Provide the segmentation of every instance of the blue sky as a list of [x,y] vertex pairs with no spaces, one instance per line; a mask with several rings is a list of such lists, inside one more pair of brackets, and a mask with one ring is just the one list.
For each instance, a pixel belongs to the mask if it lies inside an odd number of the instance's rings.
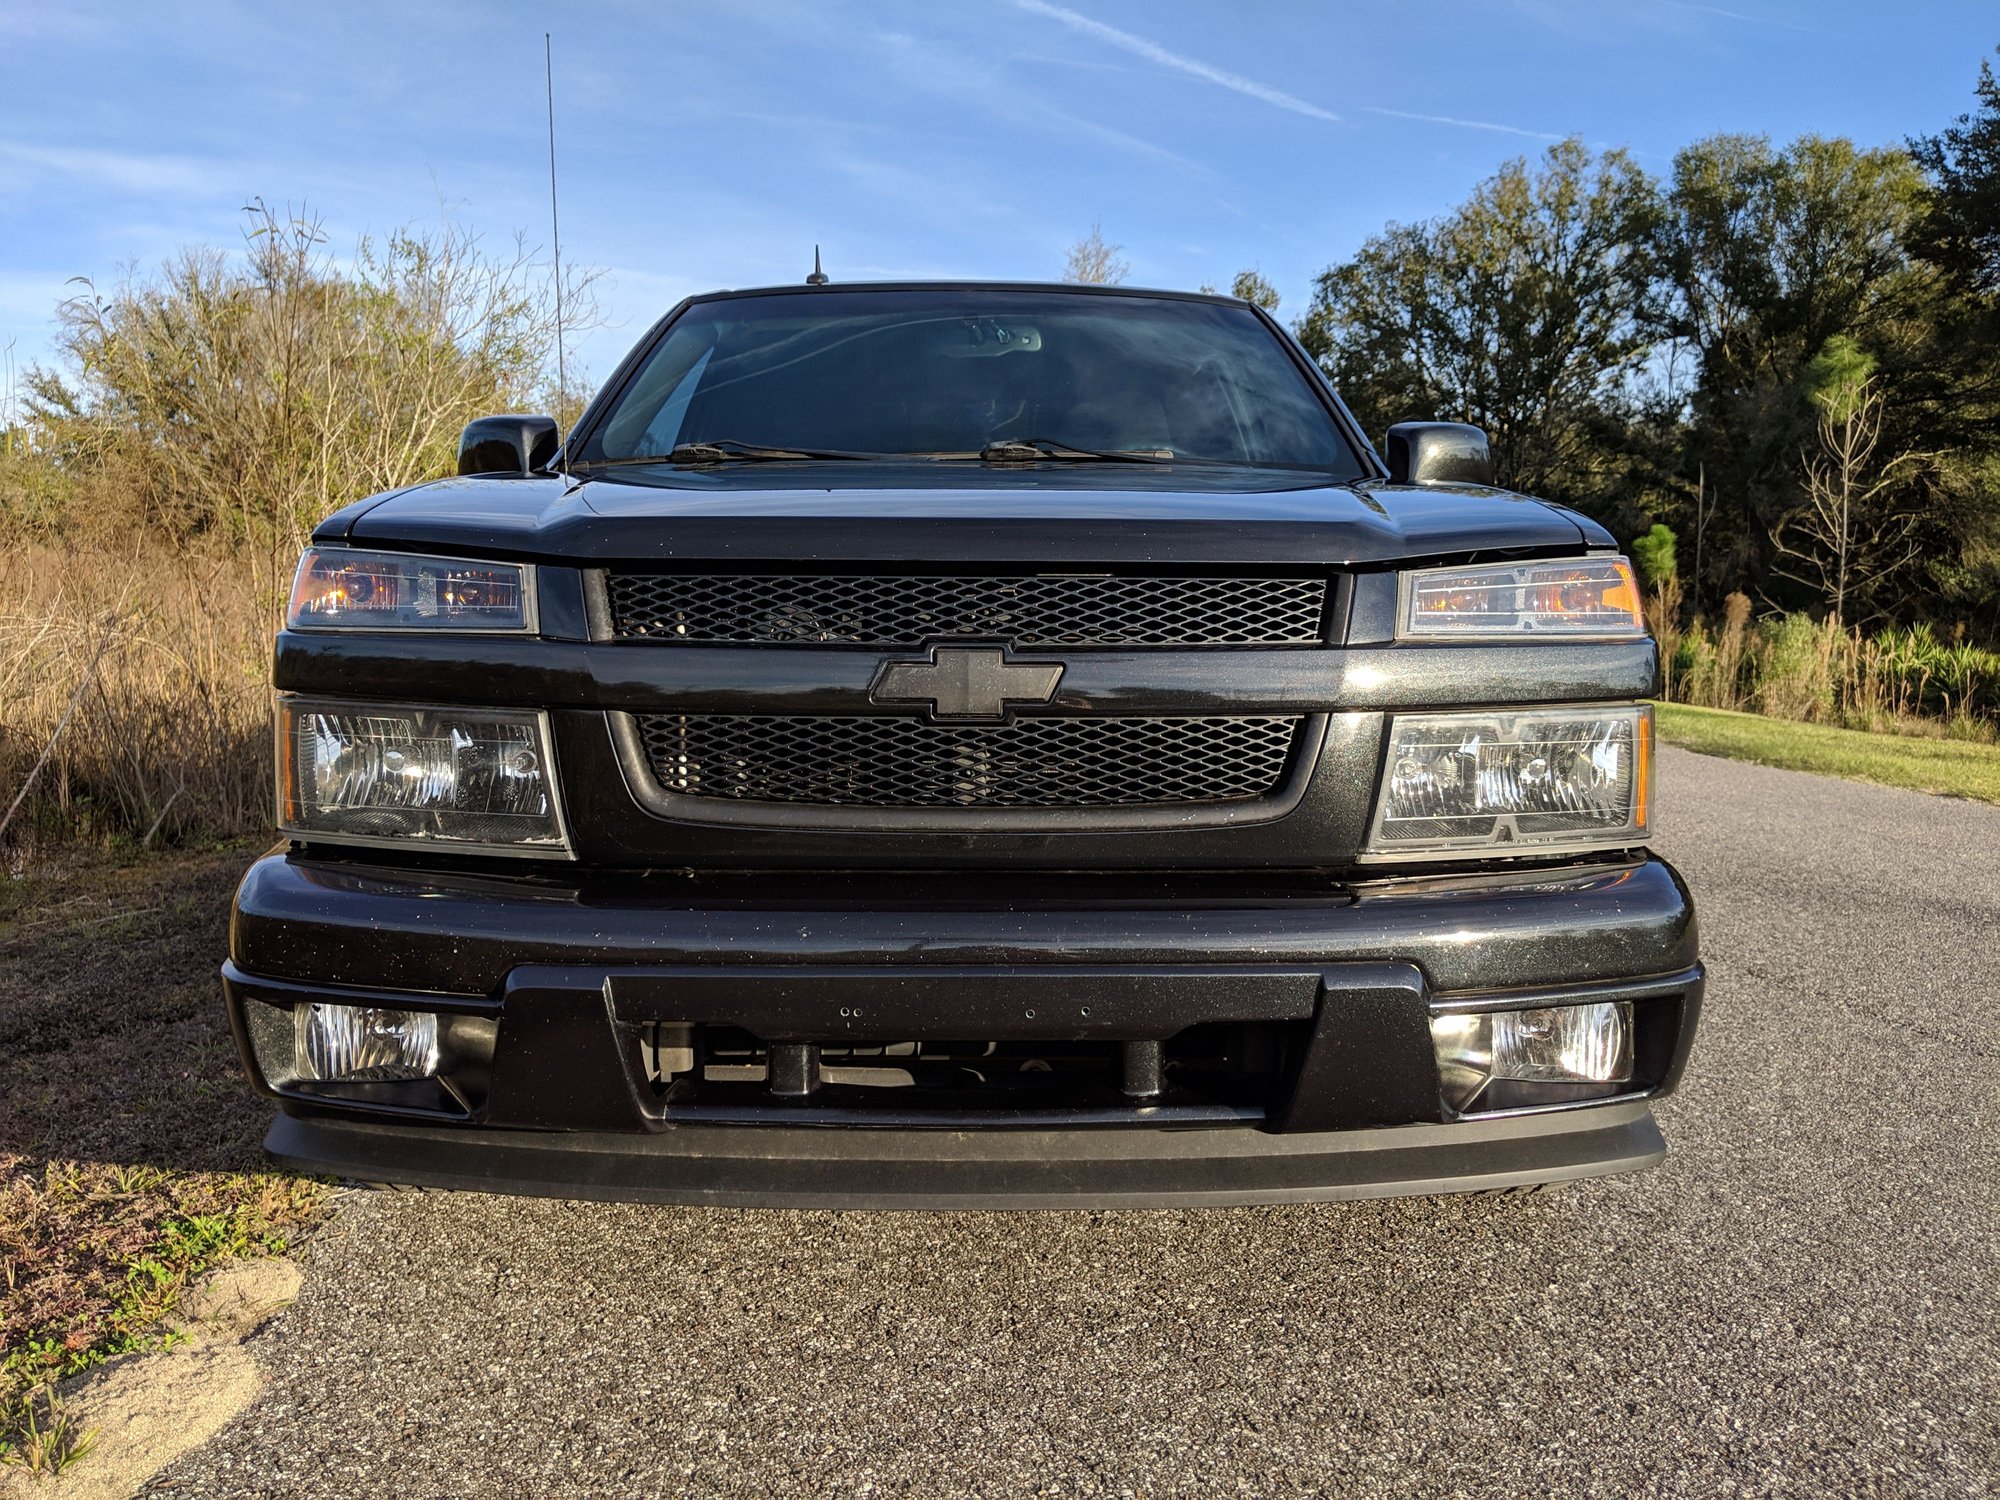
[[602,326],[572,356],[599,377],[657,314],[689,291],[801,279],[817,241],[833,277],[1056,277],[1066,250],[1097,219],[1131,262],[1133,284],[1191,287],[1257,265],[1300,313],[1314,275],[1384,224],[1443,212],[1502,161],[1566,134],[1628,149],[1657,174],[1686,141],[1717,131],[1844,134],[1874,144],[1937,128],[1968,107],[1979,60],[2000,43],[2000,7],[1987,0],[1349,0],[1176,3],[1172,0],[802,0],[570,5],[92,3],[0,0],[0,340],[18,365],[46,357],[53,309],[71,275],[107,281],[192,243],[237,245],[250,197],[310,206],[342,246],[361,233],[449,214],[504,248],[518,229],[547,244],[542,31],[554,30],[565,258],[604,269]]

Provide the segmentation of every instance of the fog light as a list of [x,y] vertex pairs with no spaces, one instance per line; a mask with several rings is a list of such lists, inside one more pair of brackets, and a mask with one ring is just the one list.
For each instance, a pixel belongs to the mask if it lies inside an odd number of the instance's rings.
[[309,1081],[381,1082],[427,1078],[439,1072],[438,1014],[312,1002],[297,1005],[293,1010],[296,1078]]
[[[1628,1084],[1633,1078],[1633,1028],[1631,1003],[1624,1001],[1490,1012],[1462,1012],[1432,1017],[1431,1027],[1444,1097],[1454,1110],[1465,1111],[1478,1101],[1482,1108],[1495,1109],[1572,1101],[1615,1089],[1579,1089],[1575,1086]],[[1496,1083],[1531,1086],[1490,1091]],[[1537,1090],[1534,1085],[1558,1086]]]

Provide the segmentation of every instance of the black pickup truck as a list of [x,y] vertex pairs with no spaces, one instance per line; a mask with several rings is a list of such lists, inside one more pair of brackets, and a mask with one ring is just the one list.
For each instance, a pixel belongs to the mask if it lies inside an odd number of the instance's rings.
[[1404,423],[1378,455],[1309,357],[1264,311],[1227,297],[1017,284],[814,285],[693,297],[645,335],[562,443],[548,418],[487,417],[466,429],[458,477],[361,500],[325,520],[302,559],[275,658],[280,846],[250,869],[237,894],[225,999],[251,1079],[279,1102],[266,1149],[283,1163],[365,1180],[689,1203],[940,1207],[1239,1203],[1512,1187],[1640,1168],[1665,1151],[1648,1103],[1673,1087],[1689,1052],[1703,987],[1688,891],[1648,843],[1656,657],[1630,567],[1590,519],[1493,486],[1485,436],[1454,424]]

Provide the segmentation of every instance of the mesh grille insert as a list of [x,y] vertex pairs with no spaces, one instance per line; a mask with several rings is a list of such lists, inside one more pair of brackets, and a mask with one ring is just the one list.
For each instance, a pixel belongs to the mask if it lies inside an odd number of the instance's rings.
[[613,633],[620,637],[696,643],[773,643],[908,646],[950,637],[1006,640],[1021,645],[1076,646],[1245,647],[1320,643],[1328,584],[1324,578],[1207,578],[1116,576],[656,574],[612,573],[607,578]]
[[637,718],[651,772],[667,792],[691,796],[827,806],[1033,808],[1218,802],[1269,795],[1281,781],[1298,725],[1297,717],[1140,718],[1025,717],[1006,724],[970,726],[935,724],[915,718],[648,714]]

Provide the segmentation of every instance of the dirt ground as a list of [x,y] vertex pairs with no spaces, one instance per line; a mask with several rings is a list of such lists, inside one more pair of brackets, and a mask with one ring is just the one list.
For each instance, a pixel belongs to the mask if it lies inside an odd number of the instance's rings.
[[[186,1340],[183,1293],[218,1266],[282,1254],[316,1218],[327,1193],[321,1184],[268,1171],[256,1149],[269,1112],[244,1084],[220,1003],[215,969],[226,951],[230,889],[255,850],[233,847],[196,854],[125,859],[93,854],[0,880],[0,1455],[16,1473],[23,1459],[22,1403],[56,1387],[83,1435],[86,1406],[70,1395],[98,1378],[102,1363]],[[172,1408],[198,1409],[196,1362],[172,1364]],[[249,1360],[211,1353],[202,1365],[225,1387],[255,1376]],[[78,1470],[100,1468],[124,1440],[106,1430]]]

